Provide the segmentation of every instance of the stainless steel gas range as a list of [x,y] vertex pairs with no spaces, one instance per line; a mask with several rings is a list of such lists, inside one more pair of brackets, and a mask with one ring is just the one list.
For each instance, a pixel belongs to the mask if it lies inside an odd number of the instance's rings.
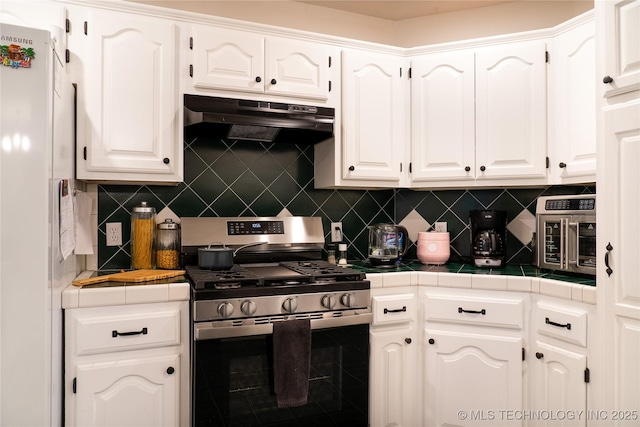
[[[182,261],[192,288],[192,417],[194,426],[284,426],[317,423],[324,425],[367,426],[368,408],[369,327],[372,317],[370,305],[370,284],[362,272],[329,264],[321,258],[325,237],[320,217],[256,218],[252,217],[230,218],[182,218]],[[274,352],[273,333],[275,323],[309,318],[311,349],[307,404],[292,408],[280,408],[274,389],[274,359],[283,356]],[[239,250],[234,256],[234,264],[229,270],[210,270],[198,267],[198,248],[207,247],[212,241],[233,248],[256,242],[263,243]]]

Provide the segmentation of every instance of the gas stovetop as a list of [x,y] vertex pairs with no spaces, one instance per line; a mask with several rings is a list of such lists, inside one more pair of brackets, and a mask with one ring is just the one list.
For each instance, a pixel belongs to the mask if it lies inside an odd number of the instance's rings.
[[[342,290],[348,283],[352,289],[355,283],[365,281],[365,273],[349,268],[345,268],[331,264],[320,259],[312,261],[290,261],[271,264],[262,264],[234,265],[228,270],[213,270],[203,269],[197,266],[186,266],[185,270],[194,290],[197,299],[204,299],[223,298],[231,296],[254,296],[309,292],[311,286],[314,292],[319,292],[320,288]],[[363,287],[356,285],[359,289]]]

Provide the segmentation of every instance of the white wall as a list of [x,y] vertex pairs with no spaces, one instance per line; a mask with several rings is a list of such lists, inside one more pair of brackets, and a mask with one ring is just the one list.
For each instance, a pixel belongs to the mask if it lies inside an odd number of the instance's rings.
[[398,21],[393,21],[340,11],[324,7],[289,1],[216,1],[150,0],[128,0],[134,2],[260,23],[402,47],[411,47],[497,35],[552,27],[593,8],[593,0],[538,1],[534,0],[525,0],[474,9]]

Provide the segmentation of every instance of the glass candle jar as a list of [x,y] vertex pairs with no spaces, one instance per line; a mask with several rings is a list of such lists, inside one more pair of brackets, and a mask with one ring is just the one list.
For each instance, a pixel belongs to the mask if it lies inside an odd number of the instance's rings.
[[180,226],[168,217],[165,221],[158,224],[156,230],[156,235],[155,239],[156,245],[156,267],[160,269],[179,269],[179,256],[181,243]]
[[147,202],[143,202],[138,206],[134,207],[131,216],[131,269],[155,269],[154,238],[156,225],[155,222],[156,212],[154,207],[149,206]]

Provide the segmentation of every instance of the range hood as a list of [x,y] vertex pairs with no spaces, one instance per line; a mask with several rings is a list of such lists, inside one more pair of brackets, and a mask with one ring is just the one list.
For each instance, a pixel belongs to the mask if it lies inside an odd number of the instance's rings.
[[331,108],[273,102],[234,99],[184,94],[184,121],[185,131],[194,131],[197,135],[227,138],[231,140],[243,140],[263,142],[283,142],[301,144],[313,144],[332,137],[335,117],[335,110]]

